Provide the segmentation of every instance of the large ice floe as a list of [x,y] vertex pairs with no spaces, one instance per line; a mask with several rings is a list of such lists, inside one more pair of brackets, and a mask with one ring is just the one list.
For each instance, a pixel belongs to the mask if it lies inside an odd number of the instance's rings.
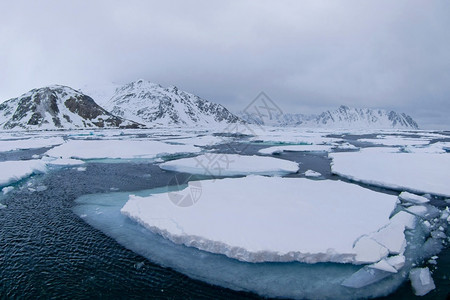
[[[337,262],[358,264],[376,262],[386,257],[389,253],[398,254],[403,252],[406,241],[403,232],[405,228],[405,218],[388,219],[396,205],[397,197],[374,192],[355,185],[337,181],[316,181],[305,179],[250,176],[243,178],[233,178],[205,181],[201,181],[201,197],[195,205],[182,209],[171,202],[166,194],[159,194],[146,197],[131,196],[128,202],[122,209],[122,213],[128,216],[153,232],[158,233],[176,243],[194,247],[210,252],[222,254],[242,261],[253,262],[280,262],[297,261],[310,263],[325,262]],[[189,192],[190,185],[183,192]],[[285,238],[293,235],[296,238]]]
[[405,190],[418,193],[428,193],[440,196],[450,197],[450,187],[449,183],[450,173],[450,153],[439,154],[417,153],[391,153],[378,151],[366,151],[347,153],[332,153],[328,155],[332,158],[332,172],[341,176],[355,181],[377,186],[398,190]]
[[182,172],[194,174],[214,176],[224,176],[247,175],[253,174],[262,175],[283,175],[291,173],[296,173],[299,169],[298,163],[286,160],[276,158],[256,156],[257,155],[250,156],[234,154],[209,153],[195,157],[179,159],[166,162],[159,165],[162,169],[166,170]]
[[35,173],[42,173],[47,171],[47,166],[44,161],[38,160],[26,160],[22,161],[8,161],[0,162],[0,186],[4,186],[14,182],[18,181],[31,175]]
[[169,144],[157,141],[145,140],[69,140],[69,141],[46,152],[47,155],[51,157],[66,158],[89,159],[103,159],[107,158],[116,159],[153,159],[160,156],[173,154],[192,153],[198,153],[201,149],[192,145],[177,145]]
[[[407,212],[395,196],[377,192],[344,182],[327,180],[318,181],[301,178],[290,178],[249,176],[242,178],[233,178],[199,181],[178,187],[167,187],[130,193],[118,193],[87,195],[78,199],[74,211],[87,222],[115,239],[124,246],[162,266],[169,267],[195,279],[237,290],[251,291],[263,296],[303,299],[355,299],[385,296],[396,290],[408,277],[410,270],[441,250],[446,233],[434,234],[442,228],[446,230],[450,212],[446,209],[440,217],[434,213],[417,216]],[[201,196],[195,204],[189,207],[176,206],[171,200],[171,192],[182,195],[200,187]],[[402,200],[416,198],[410,194],[403,193]]]

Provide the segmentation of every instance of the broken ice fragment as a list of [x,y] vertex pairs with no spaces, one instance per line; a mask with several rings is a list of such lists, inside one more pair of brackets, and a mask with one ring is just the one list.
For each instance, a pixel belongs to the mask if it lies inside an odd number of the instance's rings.
[[426,294],[432,290],[435,289],[435,285],[428,268],[415,268],[410,271],[409,277],[415,294],[415,295],[420,296],[422,296]]
[[399,195],[399,199],[403,201],[412,203],[417,204],[421,204],[429,202],[429,199],[425,198],[427,197],[420,196],[407,192],[403,192]]

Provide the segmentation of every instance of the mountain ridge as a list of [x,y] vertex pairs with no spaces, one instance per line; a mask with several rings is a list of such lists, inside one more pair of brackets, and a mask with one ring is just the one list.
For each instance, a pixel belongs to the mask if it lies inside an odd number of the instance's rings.
[[255,124],[275,126],[317,127],[324,128],[336,128],[349,129],[354,128],[391,129],[418,129],[419,127],[416,121],[410,116],[404,113],[398,113],[392,110],[364,108],[351,108],[342,104],[340,107],[334,110],[328,110],[319,114],[311,114],[311,115],[296,113],[272,113],[271,116],[262,114],[243,112],[238,112],[237,115],[246,122]]
[[46,130],[63,129],[106,128],[137,128],[142,127],[142,125],[113,115],[100,106],[90,97],[69,87],[61,85],[52,85],[30,90],[18,97],[7,100],[0,104],[0,128],[7,129],[42,129]]
[[166,87],[140,79],[127,84],[118,88],[113,96],[104,106],[114,114],[149,126],[160,125],[166,126],[175,125],[183,126],[186,125],[208,125],[225,124],[238,122],[241,120],[229,111],[222,105],[203,99],[196,95],[180,90],[175,86]]

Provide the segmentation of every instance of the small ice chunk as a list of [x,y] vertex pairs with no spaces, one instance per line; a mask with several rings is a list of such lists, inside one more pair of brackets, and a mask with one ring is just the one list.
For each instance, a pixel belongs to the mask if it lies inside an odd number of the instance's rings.
[[392,273],[381,270],[374,268],[370,268],[369,266],[365,266],[358,271],[354,273],[348,278],[343,281],[341,285],[352,288],[358,289],[369,285],[379,281],[393,274]]
[[397,269],[387,262],[386,259],[383,259],[378,262],[367,266],[370,268],[375,269],[376,269],[392,273],[397,273]]
[[6,205],[0,203],[0,209],[3,209],[7,207]]
[[7,186],[9,187],[4,187],[2,190],[3,195],[5,195],[11,191],[15,189],[14,188],[13,186]]
[[362,236],[356,243],[353,249],[356,254],[355,260],[361,263],[371,263],[376,262],[384,258],[389,254],[389,250],[385,247],[374,240],[366,236]]
[[425,198],[427,197],[420,196],[407,192],[403,191],[399,196],[399,199],[403,201],[412,203],[417,204],[421,204],[429,202],[429,199]]
[[397,256],[393,256],[386,258],[387,263],[389,264],[397,270],[400,270],[404,266],[406,259],[404,255],[395,255]]
[[447,237],[446,234],[441,231],[437,230],[431,232],[431,236],[436,239],[445,239]]
[[322,176],[322,174],[318,172],[311,170],[306,170],[308,171],[304,171],[306,172],[304,173],[306,177],[316,177],[314,178]]
[[85,167],[79,167],[78,166],[77,171],[82,172],[86,171],[87,168]]
[[413,289],[416,296],[421,296],[425,295],[432,290],[435,289],[435,285],[428,268],[415,268],[410,271],[409,278],[410,278]]

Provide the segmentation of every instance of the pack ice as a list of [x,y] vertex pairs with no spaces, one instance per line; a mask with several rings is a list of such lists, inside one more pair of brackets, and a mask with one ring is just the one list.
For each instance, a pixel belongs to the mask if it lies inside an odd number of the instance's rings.
[[[244,178],[232,178],[201,181],[201,197],[195,205],[181,208],[169,201],[168,193],[156,194],[146,197],[130,196],[128,201],[121,210],[122,213],[150,230],[176,243],[227,256],[244,262],[283,262],[296,261],[309,263],[332,262],[360,264],[377,262],[391,255],[403,254],[406,243],[404,231],[407,226],[412,226],[415,217],[404,212],[389,218],[396,205],[397,197],[376,192],[343,182],[326,180],[318,181],[301,178],[291,178],[248,176]],[[190,193],[192,182],[179,193]],[[198,188],[198,183],[192,187]]]
[[246,175],[252,174],[263,175],[281,175],[298,172],[299,168],[298,163],[286,160],[276,158],[256,156],[257,155],[250,156],[234,154],[210,153],[190,158],[185,158],[166,162],[159,165],[161,169],[195,174],[215,176],[223,176]]
[[134,159],[141,158],[152,159],[162,155],[181,153],[199,152],[200,148],[190,145],[173,145],[157,141],[145,140],[69,140],[69,141],[46,152],[47,156],[62,158],[95,159],[102,159],[106,158],[119,159]]

